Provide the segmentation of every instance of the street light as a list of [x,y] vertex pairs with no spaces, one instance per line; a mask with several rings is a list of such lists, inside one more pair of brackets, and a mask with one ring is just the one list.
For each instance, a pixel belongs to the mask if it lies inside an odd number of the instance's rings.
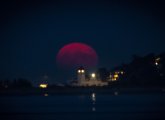
[[80,71],[82,70],[78,70],[78,73],[82,72]]
[[95,72],[94,74],[93,72],[91,75],[92,78],[95,78],[96,76]]
[[83,73],[86,71],[82,70],[80,71]]

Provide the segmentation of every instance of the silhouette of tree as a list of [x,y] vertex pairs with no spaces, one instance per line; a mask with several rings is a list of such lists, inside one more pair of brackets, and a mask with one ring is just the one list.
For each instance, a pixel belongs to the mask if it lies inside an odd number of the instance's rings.
[[106,81],[109,76],[109,73],[107,69],[105,68],[99,68],[97,72],[98,77],[97,75],[97,77],[102,80],[105,81]]
[[25,79],[21,78],[17,79],[15,79],[12,84],[12,87],[17,88],[28,88],[32,87],[32,83],[29,81]]

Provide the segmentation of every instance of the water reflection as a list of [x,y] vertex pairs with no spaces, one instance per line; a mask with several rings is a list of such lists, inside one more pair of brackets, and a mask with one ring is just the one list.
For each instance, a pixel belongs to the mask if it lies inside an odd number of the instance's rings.
[[95,104],[96,102],[96,94],[94,93],[91,94],[92,104],[93,104],[92,107],[92,111],[95,112],[96,110]]
[[96,108],[94,107],[92,107],[92,111],[95,112],[96,110]]
[[96,94],[94,93],[91,94],[92,102],[95,103],[96,101]]
[[46,93],[43,95],[46,97],[49,95]]
[[116,95],[119,95],[118,91],[116,91],[115,90],[114,95],[118,96]]

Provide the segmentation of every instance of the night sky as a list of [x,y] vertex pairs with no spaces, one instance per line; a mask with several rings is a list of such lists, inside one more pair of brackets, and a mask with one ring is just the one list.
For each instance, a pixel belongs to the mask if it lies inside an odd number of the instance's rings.
[[155,0],[140,0],[120,1],[116,0],[110,1],[105,0],[85,2],[80,0],[74,1],[67,0],[65,1],[61,0],[53,2],[40,1],[26,2],[19,1],[7,2],[1,2],[0,6],[1,10],[0,29],[0,79],[9,79],[20,78],[20,77],[29,79],[35,83],[41,80],[44,75],[48,76],[50,82],[62,82],[73,78],[75,70],[65,71],[57,67],[56,62],[56,56],[60,48],[69,43],[74,42],[81,42],[90,45],[97,52],[99,59],[98,67],[105,67],[110,69],[122,63],[127,63],[131,61],[132,55],[136,54],[142,56],[151,53],[159,54],[165,50],[165,4],[163,1]]

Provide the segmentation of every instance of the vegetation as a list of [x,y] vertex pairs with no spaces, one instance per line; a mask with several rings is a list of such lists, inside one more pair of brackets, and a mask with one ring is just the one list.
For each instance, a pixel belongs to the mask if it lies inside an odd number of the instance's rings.
[[[150,54],[142,57],[140,56],[134,55],[132,60],[130,63],[121,65],[116,67],[109,71],[106,68],[102,68],[98,69],[96,77],[104,81],[108,81],[110,87],[165,87],[165,53],[162,53],[158,55]],[[13,80],[0,80],[0,89],[15,88],[31,88],[33,87],[32,83],[28,80],[21,78]],[[64,85],[49,85],[49,88],[64,88]],[[110,77],[112,76],[110,75],[116,75],[117,73],[117,77],[115,79]],[[65,88],[70,87],[72,87],[66,85]],[[87,78],[89,77],[88,75]]]
[[32,87],[32,83],[28,80],[21,78],[17,79],[11,80],[0,80],[0,88],[31,88]]
[[124,64],[120,66],[118,66],[112,70],[111,70],[112,72],[119,71],[124,71],[124,74],[118,77],[120,78],[115,82],[115,85],[126,86],[132,86],[143,87],[147,86],[160,87],[165,87],[165,53],[163,53],[159,55],[150,54],[143,57],[138,56],[134,55],[133,58],[132,62],[131,62],[128,64]]

